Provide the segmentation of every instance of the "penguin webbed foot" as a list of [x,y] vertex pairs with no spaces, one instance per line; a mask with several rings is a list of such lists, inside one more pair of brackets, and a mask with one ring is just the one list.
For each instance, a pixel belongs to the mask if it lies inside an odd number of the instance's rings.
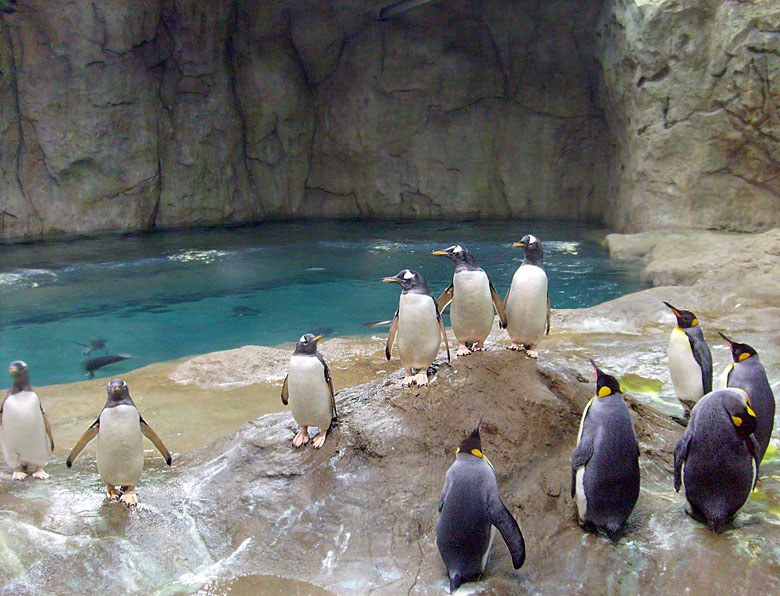
[[296,449],[309,442],[310,438],[308,434],[308,430],[307,427],[302,427],[299,433],[297,433],[293,440],[293,445]]
[[120,500],[121,494],[119,490],[114,486],[109,485],[107,488],[107,497],[108,501],[113,502]]
[[406,375],[403,380],[402,382],[402,386],[404,387],[408,387],[415,383],[415,375]]
[[457,352],[457,356],[466,356],[471,354],[473,350],[469,348],[467,344],[460,344]]
[[527,344],[523,346],[526,352],[526,353],[529,357],[534,359],[538,359],[538,352],[536,348],[535,344]]
[[327,430],[323,430],[313,439],[312,444],[315,449],[320,449],[324,444],[327,437]]
[[428,386],[428,380],[427,369],[416,374],[413,379],[417,386]]
[[27,475],[24,471],[20,469],[17,469],[13,471],[12,475],[12,479],[15,481],[22,481],[26,479]]
[[49,474],[45,472],[43,468],[41,467],[32,472],[32,476],[37,479],[44,480],[45,480],[49,478]]
[[130,508],[138,506],[138,499],[136,494],[133,490],[129,490],[120,496],[119,501],[124,504]]
[[518,343],[513,341],[511,345],[506,348],[513,351],[524,352],[526,348],[522,345]]

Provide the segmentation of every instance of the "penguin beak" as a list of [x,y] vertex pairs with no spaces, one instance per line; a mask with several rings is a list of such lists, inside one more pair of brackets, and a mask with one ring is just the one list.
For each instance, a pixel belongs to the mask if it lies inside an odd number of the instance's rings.
[[733,347],[733,341],[731,340],[721,332],[718,332],[718,333],[726,342],[729,346],[730,348]]
[[527,244],[523,242],[516,242],[511,246],[516,247],[527,247]]
[[594,360],[589,358],[589,360],[597,376],[598,376],[599,373],[601,373],[600,369],[599,369]]
[[311,342],[315,342],[319,340],[323,337],[323,334],[320,334],[312,339]]
[[665,301],[663,301],[663,304],[667,306],[673,313],[675,316],[679,318],[681,316],[679,310],[672,306],[672,305]]
[[441,250],[434,250],[432,253],[432,255],[444,256],[449,256],[449,253],[445,251]]
[[484,414],[482,414],[481,413],[480,418],[475,428],[475,432],[479,432],[480,430],[483,419]]
[[381,281],[387,283],[400,283],[400,280],[396,277],[386,277],[381,279]]

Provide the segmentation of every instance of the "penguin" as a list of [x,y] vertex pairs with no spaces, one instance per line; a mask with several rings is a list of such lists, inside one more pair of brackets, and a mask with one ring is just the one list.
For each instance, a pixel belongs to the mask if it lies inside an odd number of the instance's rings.
[[588,403],[582,415],[576,447],[572,456],[571,494],[576,500],[579,523],[583,528],[601,530],[614,542],[618,541],[621,532],[637,501],[640,487],[639,448],[632,418],[624,398],[621,386],[615,378],[605,373],[591,360],[596,376],[596,394]]
[[525,543],[520,527],[500,498],[494,469],[482,451],[480,435],[481,417],[476,427],[457,449],[455,461],[448,470],[438,506],[439,515],[436,526],[436,543],[447,570],[451,593],[465,582],[477,579],[485,569],[497,528],[510,551],[514,568],[519,569],[525,561]]
[[664,305],[668,307],[676,317],[677,326],[672,330],[668,349],[669,369],[676,395],[684,410],[684,419],[680,421],[684,424],[696,402],[704,395],[712,391],[712,360],[710,350],[705,340],[697,318],[692,312],[678,309],[664,301]]
[[171,466],[172,456],[157,433],[148,425],[140,414],[131,398],[127,384],[122,379],[114,379],[107,386],[107,401],[98,418],[83,434],[71,451],[66,461],[67,468],[71,468],[73,463],[87,444],[97,436],[97,465],[100,476],[107,487],[107,494],[109,501],[120,501],[129,507],[135,507],[138,502],[135,489],[140,479],[144,462],[144,456],[142,435],[147,437],[161,453],[167,465]]
[[397,335],[400,359],[407,373],[401,385],[408,386],[414,383],[421,387],[428,384],[427,369],[433,362],[438,352],[440,344],[444,342],[447,355],[447,361],[450,362],[450,354],[443,322],[436,301],[421,274],[405,268],[395,276],[382,278],[383,282],[398,283],[402,289],[398,309],[394,316],[389,333],[385,351],[386,359],[390,360],[392,347]]
[[747,393],[743,389],[729,388],[709,393],[699,400],[692,410],[689,423],[674,452],[674,487],[677,492],[683,487],[686,500],[686,511],[691,517],[708,525],[713,532],[719,532],[737,513],[745,503],[757,480],[759,463],[759,446],[753,433],[757,427],[756,414],[751,408]]
[[28,366],[25,362],[18,360],[10,363],[9,372],[14,382],[0,406],[0,430],[4,459],[13,471],[12,480],[24,480],[27,476],[26,470],[32,469],[32,477],[39,479],[46,479],[50,476],[43,469],[47,461],[49,452],[54,450],[54,442],[49,422],[39,398],[30,383]]
[[471,252],[460,245],[456,245],[445,249],[433,251],[434,255],[446,256],[456,264],[452,282],[439,298],[437,304],[439,312],[443,313],[445,307],[451,302],[450,318],[453,331],[459,343],[458,356],[466,356],[475,351],[484,351],[484,342],[492,328],[494,316],[493,312],[494,306],[502,327],[506,327],[506,317],[500,297],[483,269],[478,266]]
[[764,368],[755,349],[747,344],[735,342],[722,333],[718,333],[731,348],[733,360],[726,369],[723,376],[724,382],[722,386],[742,389],[747,393],[750,399],[750,404],[756,415],[757,421],[755,436],[759,446],[758,462],[762,460],[769,444],[773,428],[775,412],[775,399]]
[[518,242],[514,243],[512,247],[522,247],[525,255],[523,262],[514,274],[510,288],[504,300],[504,308],[506,315],[506,328],[512,342],[510,349],[518,351],[524,350],[532,358],[538,358],[537,344],[544,334],[550,334],[550,306],[547,275],[543,267],[543,252],[541,242],[534,235],[526,235]]
[[309,441],[308,426],[315,426],[321,430],[313,441],[314,448],[319,449],[324,443],[332,421],[337,415],[334,393],[331,375],[327,364],[317,349],[317,342],[324,336],[307,333],[298,340],[295,350],[290,360],[289,371],[283,383],[281,399],[285,406],[289,403],[293,417],[302,430],[293,438],[293,445],[296,449]]

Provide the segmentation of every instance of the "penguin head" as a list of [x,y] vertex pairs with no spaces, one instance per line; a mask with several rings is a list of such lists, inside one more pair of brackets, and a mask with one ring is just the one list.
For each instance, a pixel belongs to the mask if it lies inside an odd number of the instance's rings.
[[121,379],[114,379],[108,383],[107,387],[108,401],[111,402],[117,402],[122,401],[129,397],[129,388],[125,381]]
[[14,380],[20,379],[28,374],[28,366],[24,361],[18,360],[10,363],[9,366],[9,372],[11,376]]
[[513,244],[513,247],[521,247],[524,251],[525,259],[532,264],[541,264],[543,256],[543,252],[541,243],[539,239],[533,235],[525,235],[520,241]]
[[743,391],[730,389],[725,392],[723,399],[723,404],[731,419],[736,429],[737,434],[744,440],[748,439],[751,433],[755,432],[757,425],[757,421],[755,413],[750,406],[750,401],[748,395]]
[[682,329],[692,328],[699,324],[698,320],[695,314],[689,311],[677,309],[667,302],[662,302],[672,311],[676,318],[678,326]]
[[727,342],[731,350],[734,363],[741,362],[752,356],[757,354],[754,348],[747,344],[735,342],[730,339],[719,331],[719,335]]
[[617,393],[623,393],[622,388],[619,383],[614,377],[603,372],[591,358],[590,361],[596,374],[596,395],[599,397],[605,397]]
[[316,336],[310,333],[306,333],[297,341],[295,352],[297,354],[309,354],[314,355],[317,351],[317,343],[324,335],[318,335]]
[[442,250],[436,250],[431,253],[435,255],[445,256],[457,264],[476,266],[476,262],[471,252],[460,245],[455,245]]
[[392,277],[384,277],[381,282],[398,283],[401,287],[404,293],[419,288],[427,287],[422,275],[415,271],[407,269],[403,269],[399,273]]
[[483,417],[481,416],[475,428],[461,443],[455,453],[469,453],[477,457],[484,458],[481,447],[480,428]]

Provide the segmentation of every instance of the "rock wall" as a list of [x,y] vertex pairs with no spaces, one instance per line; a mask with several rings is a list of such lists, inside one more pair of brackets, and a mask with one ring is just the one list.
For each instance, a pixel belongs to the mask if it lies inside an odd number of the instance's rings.
[[127,230],[284,217],[545,217],[601,219],[621,231],[679,226],[753,230],[780,224],[780,122],[780,11],[772,1],[639,0],[485,0],[440,0],[382,22],[375,17],[390,0],[352,1],[155,0],[51,3],[45,0],[18,0],[15,11],[0,15],[0,236],[5,240],[104,230]]

